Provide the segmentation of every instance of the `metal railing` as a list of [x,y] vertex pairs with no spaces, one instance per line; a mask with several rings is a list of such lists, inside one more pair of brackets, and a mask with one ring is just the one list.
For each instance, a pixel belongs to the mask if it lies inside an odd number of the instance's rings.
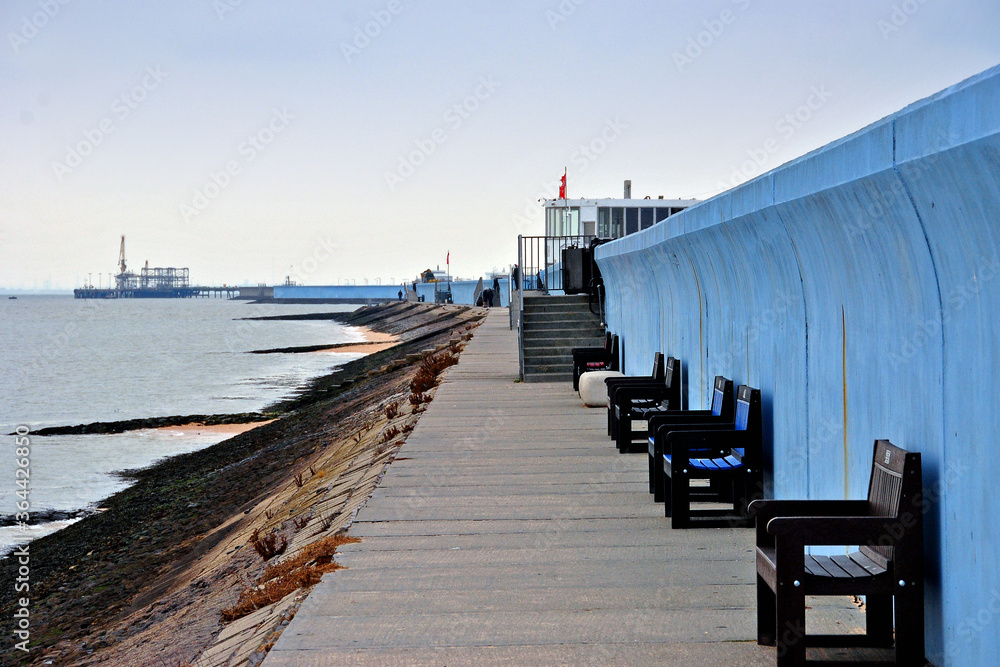
[[512,272],[510,278],[510,327],[518,326],[519,371],[522,381],[524,377],[523,335],[524,291],[539,291],[547,294],[552,291],[563,291],[563,277],[561,267],[563,250],[567,248],[583,248],[589,245],[594,236],[590,235],[562,236],[526,236],[518,235],[518,250],[517,275]]
[[562,252],[565,248],[586,247],[594,237],[590,235],[564,236],[518,236],[518,255],[522,290],[539,290],[545,292],[563,290],[563,280],[561,268]]

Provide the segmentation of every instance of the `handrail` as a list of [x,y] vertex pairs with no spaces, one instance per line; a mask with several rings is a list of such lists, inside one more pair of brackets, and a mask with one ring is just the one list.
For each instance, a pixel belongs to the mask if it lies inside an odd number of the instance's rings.
[[519,377],[523,382],[524,378],[524,349],[523,326],[523,287],[525,279],[523,248],[523,236],[518,234],[518,261],[517,265],[519,274],[514,281],[516,284],[517,302],[516,311],[511,310],[517,314],[518,339],[519,363]]
[[563,287],[561,266],[563,249],[587,246],[594,237],[593,235],[558,236],[518,236],[518,253],[522,287],[543,292],[561,291]]

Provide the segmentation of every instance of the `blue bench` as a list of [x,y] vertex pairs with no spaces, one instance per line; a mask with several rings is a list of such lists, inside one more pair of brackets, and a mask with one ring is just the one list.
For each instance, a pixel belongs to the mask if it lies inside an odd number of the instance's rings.
[[[734,428],[720,428],[712,424],[699,425],[695,430],[668,431],[663,441],[662,467],[664,475],[664,495],[665,515],[671,518],[672,528],[686,528],[694,526],[746,526],[752,523],[747,508],[754,497],[762,497],[762,422],[760,390],[742,384],[737,390]],[[691,508],[692,500],[728,504],[732,508]],[[709,498],[698,489],[692,490],[691,480],[706,480],[709,484]]]
[[[629,385],[617,387],[614,391],[609,392],[609,411],[612,421],[612,436],[620,453],[644,452],[648,429],[639,434],[633,433],[633,420],[652,410],[679,410],[681,406],[680,362],[671,356],[666,359],[663,382],[640,385]],[[637,446],[635,442],[635,435],[642,436]]]
[[654,354],[653,366],[650,375],[641,376],[610,377],[605,379],[605,383],[607,387],[609,399],[608,416],[608,435],[614,437],[612,429],[613,423],[613,412],[610,401],[613,392],[616,388],[624,386],[636,386],[663,385],[665,374],[665,365],[664,356],[660,351]]
[[687,429],[699,430],[704,425],[720,428],[735,429],[734,394],[734,386],[732,381],[722,376],[715,376],[710,410],[702,410],[646,411],[642,413],[647,417],[648,429],[647,451],[648,455],[649,490],[654,496],[654,502],[664,502],[664,477],[661,463],[664,441],[668,432]]
[[[923,523],[924,504],[920,453],[907,452],[886,440],[875,440],[867,500],[756,500],[749,509],[756,518],[757,608],[758,644],[778,646],[777,664],[782,667],[806,665],[806,646],[895,646],[895,665],[924,666]],[[862,635],[806,635],[805,597],[831,595],[866,595],[866,633]],[[804,554],[809,545],[861,546],[851,553],[833,556]]]

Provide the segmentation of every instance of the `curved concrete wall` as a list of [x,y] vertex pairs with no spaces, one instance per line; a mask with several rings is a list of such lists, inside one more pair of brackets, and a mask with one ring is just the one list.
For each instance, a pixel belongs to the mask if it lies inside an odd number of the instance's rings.
[[880,437],[922,454],[928,511],[925,516],[927,656],[935,665],[1000,665],[1000,495],[994,491],[1000,471],[1000,242],[1000,67],[990,70],[650,228],[599,248],[596,255],[607,284],[609,327],[621,335],[628,373],[643,372],[658,349],[682,359],[689,406],[705,407],[715,373],[762,388],[767,428],[769,483],[775,497],[858,498],[866,494],[872,442]]
[[274,298],[279,299],[355,299],[394,300],[398,299],[398,292],[403,288],[399,285],[343,285],[321,286],[287,286],[275,285],[274,290]]

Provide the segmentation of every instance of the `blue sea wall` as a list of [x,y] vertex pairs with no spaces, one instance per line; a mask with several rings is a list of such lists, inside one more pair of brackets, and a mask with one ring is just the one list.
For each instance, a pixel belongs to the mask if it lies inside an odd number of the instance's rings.
[[377,301],[398,299],[398,292],[403,288],[399,285],[349,285],[309,286],[296,285],[292,286],[274,286],[274,299],[369,299]]
[[676,215],[651,228],[598,248],[596,255],[606,283],[609,327],[621,336],[627,373],[645,373],[656,350],[681,358],[689,407],[704,407],[716,373],[762,389],[765,414],[769,495],[779,498],[863,498],[866,494],[874,439],[883,438],[922,455],[925,499],[927,657],[937,666],[1000,665],[1000,494],[994,490],[1000,473],[1000,163],[1000,70],[999,66],[912,105],[883,120]]
[[[296,285],[292,286],[274,286],[274,299],[369,299],[374,301],[397,300],[399,291],[403,288],[399,285],[352,285],[306,286]],[[473,297],[478,280],[474,281],[452,281],[451,286],[454,304],[470,305],[474,304]],[[425,297],[425,301],[434,303],[435,283],[417,283],[417,294]],[[508,291],[508,278],[501,279],[501,305],[505,307],[509,304]],[[441,289],[447,289],[446,284],[441,282]],[[491,286],[491,282],[484,286]]]

